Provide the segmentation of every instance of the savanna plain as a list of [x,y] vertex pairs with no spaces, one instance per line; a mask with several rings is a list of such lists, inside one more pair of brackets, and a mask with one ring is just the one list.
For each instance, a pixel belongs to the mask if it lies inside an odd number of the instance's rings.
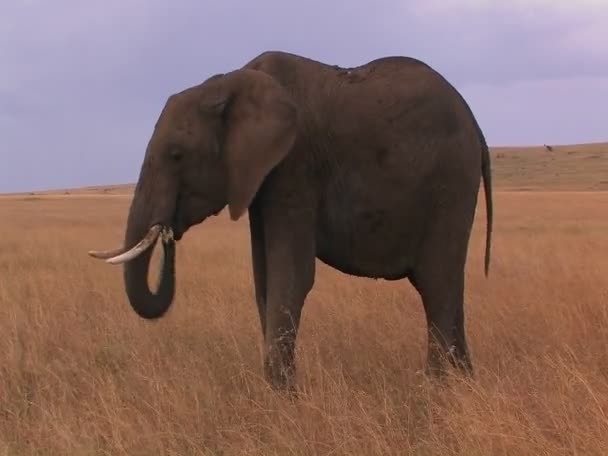
[[130,309],[123,289],[121,268],[87,257],[87,250],[115,247],[121,243],[132,189],[129,185],[0,195],[0,455],[420,455],[608,455],[608,143],[570,146],[493,149],[495,224],[490,275],[483,274],[485,224],[484,195],[480,192],[466,275],[466,327],[476,372],[471,380],[452,374],[440,384],[422,374],[426,351],[425,319],[420,299],[408,282],[384,282],[346,276],[318,262],[316,284],[305,305],[298,343],[298,400],[271,391],[262,378],[261,334],[254,301],[247,221],[231,222],[225,212],[190,230],[178,245],[176,300],[165,319],[144,322]]

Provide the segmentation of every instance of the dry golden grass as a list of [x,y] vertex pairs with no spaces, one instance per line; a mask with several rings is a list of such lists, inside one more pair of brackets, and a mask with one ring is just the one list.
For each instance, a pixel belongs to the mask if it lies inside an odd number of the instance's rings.
[[[421,455],[608,455],[608,192],[517,192],[495,191],[495,230],[490,278],[483,277],[485,218],[482,192],[467,267],[466,301],[467,330],[477,374],[471,382],[454,377],[446,384],[436,384],[416,372],[423,367],[426,349],[425,323],[420,299],[408,283],[374,281],[345,276],[319,263],[316,284],[305,306],[299,341],[298,380],[303,392],[296,402],[272,392],[261,378],[261,337],[254,302],[246,221],[233,223],[224,214],[192,229],[178,245],[178,289],[175,304],[166,318],[155,322],[143,321],[129,308],[123,291],[121,269],[87,257],[87,249],[112,247],[121,241],[130,195],[83,195],[3,196],[0,202],[0,454],[115,455],[288,455],[404,454]],[[496,176],[505,171],[494,161]],[[499,176],[498,187],[508,187]]]
[[548,190],[575,191],[579,190],[596,191],[608,191],[608,143],[583,144],[552,146],[551,152],[542,146],[534,147],[498,147],[492,148],[493,167],[495,180],[499,188],[519,190]]

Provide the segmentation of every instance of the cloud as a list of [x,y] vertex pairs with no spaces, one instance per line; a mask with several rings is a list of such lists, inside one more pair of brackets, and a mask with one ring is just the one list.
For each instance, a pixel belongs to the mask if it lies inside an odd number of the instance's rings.
[[500,8],[524,11],[537,10],[566,12],[573,13],[605,11],[608,9],[605,0],[579,0],[575,1],[569,0],[509,0],[509,2],[500,3],[495,0],[426,0],[428,1],[418,3],[416,7],[429,11],[460,10],[464,8],[469,9],[485,9]]
[[608,103],[603,102],[608,99],[608,78],[587,77],[565,79],[518,81],[504,85],[484,84],[474,84],[461,89],[462,94],[467,99],[487,138],[495,145],[569,144],[583,142],[599,142],[608,140],[605,119],[608,119]]
[[[442,73],[471,100],[491,143],[521,143],[542,137],[545,142],[557,142],[555,138],[569,138],[573,141],[599,136],[593,120],[606,112],[593,99],[589,80],[601,91],[608,76],[608,44],[604,24],[608,23],[608,1],[533,0],[502,2],[486,0],[430,0],[420,1],[378,0],[374,3],[357,0],[302,0],[297,2],[222,0],[200,2],[196,0],[107,0],[100,2],[33,0],[7,0],[0,2],[0,56],[3,64],[0,74],[0,191],[131,181],[136,180],[145,147],[155,121],[168,95],[200,82],[212,74],[237,68],[264,50],[281,49],[338,65],[353,66],[384,55],[409,55],[426,61]],[[522,127],[512,128],[513,123],[525,118],[533,99],[537,133]],[[557,96],[564,106],[576,106],[576,119],[567,109],[562,117],[548,111]],[[536,120],[553,116],[555,124]],[[591,103],[586,114],[581,100]]]
[[516,80],[532,80],[579,77],[608,76],[608,43],[605,25],[608,21],[608,2],[592,0],[582,1],[558,0],[517,0],[506,2],[483,0],[428,0],[424,2],[406,3],[403,9],[416,25],[414,34],[426,39],[420,47],[421,54],[432,56],[439,67],[461,83],[492,83],[501,84]]

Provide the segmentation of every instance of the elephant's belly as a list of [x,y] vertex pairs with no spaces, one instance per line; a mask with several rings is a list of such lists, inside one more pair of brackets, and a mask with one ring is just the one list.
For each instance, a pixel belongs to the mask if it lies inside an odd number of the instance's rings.
[[430,217],[430,210],[434,204],[436,186],[429,185],[433,154],[425,150],[423,155],[417,151],[386,150],[381,162],[370,159],[377,156],[377,149],[346,149],[336,149],[334,160],[328,166],[328,176],[318,195],[316,218],[316,237],[317,257],[325,263],[345,273],[359,276],[394,280],[407,277],[411,272]]
[[407,277],[413,268],[418,246],[422,240],[425,224],[425,213],[417,210],[415,202],[402,201],[398,208],[389,208],[382,202],[375,204],[330,204],[319,214],[316,235],[317,257],[326,264],[344,273],[357,276],[395,280]]

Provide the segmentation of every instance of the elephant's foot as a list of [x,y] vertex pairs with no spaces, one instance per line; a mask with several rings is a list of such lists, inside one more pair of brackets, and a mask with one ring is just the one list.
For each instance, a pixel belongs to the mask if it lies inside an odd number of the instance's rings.
[[296,369],[293,351],[291,347],[282,345],[282,347],[270,348],[264,360],[264,372],[266,380],[275,390],[292,394],[296,394]]
[[457,345],[451,345],[448,355],[451,365],[467,377],[474,378],[474,371],[470,356],[466,348],[462,349]]
[[432,344],[429,348],[426,370],[427,375],[439,379],[444,379],[450,368],[454,369],[468,377],[473,377],[473,367],[469,356],[466,350],[459,349],[456,345],[452,345],[445,349],[437,344]]
[[273,389],[279,392],[285,392],[291,394],[296,394],[295,370],[295,366],[285,367],[276,366],[273,362],[267,359],[264,364],[265,376],[266,381],[268,382]]

